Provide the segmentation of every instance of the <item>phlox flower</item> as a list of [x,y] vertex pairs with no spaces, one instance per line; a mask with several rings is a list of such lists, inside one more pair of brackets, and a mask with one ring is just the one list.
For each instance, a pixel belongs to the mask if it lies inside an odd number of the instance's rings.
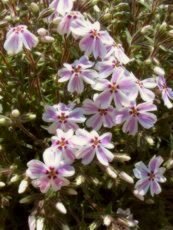
[[38,38],[27,29],[27,26],[23,25],[18,25],[18,26],[11,28],[8,32],[6,36],[6,39],[4,44],[4,48],[7,52],[9,55],[13,55],[18,53],[22,51],[23,49],[23,47],[29,50],[30,50],[38,44]]
[[67,88],[69,92],[74,93],[72,92],[82,93],[84,90],[84,83],[82,82],[85,82],[89,84],[94,84],[95,82],[95,80],[98,76],[97,72],[94,70],[90,68],[93,67],[94,63],[89,61],[89,60],[85,55],[78,60],[76,60],[73,64],[69,64],[65,63],[63,68],[58,71],[58,74],[60,77],[61,78],[57,81],[62,82],[69,81]]
[[121,44],[116,44],[114,41],[113,44],[107,46],[106,49],[107,49],[107,53],[105,58],[107,58],[111,56],[115,57],[119,62],[122,66],[122,64],[126,65],[130,60],[126,54],[125,53],[123,48]]
[[121,66],[121,65],[117,59],[115,57],[111,56],[109,58],[105,59],[102,61],[97,62],[96,66],[95,64],[95,69],[99,71],[99,77],[104,78],[106,78],[112,74],[113,74],[117,67]]
[[82,28],[82,26],[81,26],[78,28],[73,29],[73,33],[77,35],[78,36],[82,36],[82,38],[80,41],[79,46],[81,50],[85,52],[85,55],[90,56],[88,55],[93,54],[94,58],[97,59],[98,57],[102,59],[106,56],[107,53],[106,46],[109,45],[113,44],[113,40],[112,38],[107,31],[105,31],[101,30],[99,22],[96,22],[93,24],[87,21],[86,20]]
[[49,151],[46,151],[43,155],[43,159],[44,163],[38,160],[32,160],[27,163],[28,168],[26,172],[27,176],[31,178],[33,181],[32,183],[34,187],[36,187],[40,188],[41,192],[46,193],[49,189],[50,188],[55,191],[60,190],[62,186],[66,186],[69,184],[69,180],[68,180],[63,177],[68,177],[73,176],[75,172],[73,167],[67,164],[62,161],[62,155],[56,151],[55,152],[53,148],[50,149],[49,147]]
[[157,85],[160,91],[161,91],[163,102],[164,100],[164,105],[168,108],[172,108],[173,106],[172,101],[171,103],[170,99],[173,100],[173,92],[172,88],[168,87],[167,84],[166,80],[164,76],[161,76],[157,78]]
[[136,178],[139,179],[135,185],[135,188],[139,194],[140,195],[145,195],[150,188],[151,197],[152,196],[154,196],[154,194],[158,194],[161,192],[161,188],[159,184],[159,183],[163,183],[167,180],[166,179],[163,175],[164,171],[165,173],[165,168],[160,166],[163,162],[163,158],[159,156],[158,157],[154,156],[153,156],[148,165],[148,168],[142,161],[135,164],[135,168],[133,171]]
[[[67,34],[68,37],[69,35],[73,30],[74,29],[80,26],[82,26],[82,24],[83,24],[85,20],[83,15],[78,11],[72,11],[70,12],[69,12],[65,14],[61,17],[59,17],[59,21],[58,28],[57,30],[59,34],[63,35]],[[76,37],[73,33],[74,38],[76,38]]]
[[83,103],[84,114],[89,115],[93,115],[86,121],[86,125],[89,127],[92,127],[93,129],[98,130],[103,126],[104,127],[111,128],[115,124],[114,120],[116,112],[114,108],[111,106],[110,106],[103,108],[101,102],[94,98],[94,101],[90,100],[91,99],[86,99]]
[[[113,100],[116,107],[119,108],[123,106],[127,106],[129,103],[128,93],[133,90],[134,90],[136,86],[135,86],[134,82],[131,78],[126,75],[126,71],[125,69],[121,67],[117,67],[113,72],[111,80],[103,79],[99,79],[96,83],[96,84],[92,86],[95,90],[102,91],[98,96],[97,99],[101,103],[102,103],[103,108],[109,106]],[[130,100],[135,99],[131,97]]]
[[47,128],[49,133],[54,134],[56,133],[56,129],[61,129],[65,131],[67,131],[70,129],[76,130],[76,129],[80,127],[75,123],[83,123],[85,120],[86,119],[83,114],[83,110],[80,108],[75,108],[75,104],[72,103],[68,105],[62,104],[64,103],[60,103],[52,106],[48,106],[50,105],[45,106],[45,111],[43,114],[42,119],[46,122],[51,122],[52,124]]
[[73,0],[53,0],[49,6],[49,8],[51,8],[55,9],[55,12],[60,13],[58,14],[64,15],[65,12],[70,12],[72,10],[73,6]]
[[137,79],[132,72],[131,74],[130,72],[130,75],[134,81],[136,85],[136,90],[131,91],[130,96],[133,96],[131,97],[136,98],[140,93],[141,98],[145,101],[153,101],[155,97],[155,94],[149,89],[154,88],[155,88],[157,84],[155,79],[153,78],[149,78],[142,80]]
[[115,123],[118,124],[124,123],[123,126],[123,131],[124,133],[128,133],[132,135],[135,135],[138,131],[138,123],[143,127],[147,129],[153,127],[157,120],[157,118],[153,113],[152,115],[151,111],[156,111],[157,109],[157,107],[153,104],[150,102],[139,103],[137,106],[135,102],[132,102],[128,107],[120,109],[115,118]]
[[71,163],[73,162],[75,158],[76,146],[73,142],[74,131],[71,129],[66,132],[64,132],[60,129],[57,129],[56,132],[56,136],[53,136],[51,139],[52,143],[51,148],[54,148],[58,153],[62,153],[62,158],[63,158],[65,162]]
[[77,158],[82,159],[82,164],[86,165],[92,162],[93,159],[96,154],[98,161],[102,164],[106,166],[108,166],[111,161],[113,160],[114,156],[108,149],[113,149],[114,147],[112,143],[111,142],[112,134],[110,133],[104,133],[103,135],[99,136],[99,134],[94,130],[90,132],[87,131],[83,129],[78,129],[76,132],[76,138],[74,138],[74,143],[79,146],[79,150],[77,154]]

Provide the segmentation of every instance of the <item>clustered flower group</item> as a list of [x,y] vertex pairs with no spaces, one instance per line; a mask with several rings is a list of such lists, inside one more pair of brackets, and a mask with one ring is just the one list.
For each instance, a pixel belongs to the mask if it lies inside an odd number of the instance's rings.
[[[70,93],[80,94],[86,91],[88,87],[95,92],[93,98],[86,98],[80,107],[76,107],[76,104],[72,102],[65,104],[61,102],[52,106],[47,105],[43,114],[43,121],[51,123],[47,129],[49,133],[54,135],[51,139],[52,143],[50,147],[44,151],[43,156],[44,163],[38,160],[31,160],[28,164],[27,174],[33,181],[33,185],[40,188],[41,192],[47,192],[50,187],[56,191],[69,184],[69,182],[66,178],[74,175],[75,171],[72,165],[76,159],[81,159],[83,166],[91,163],[96,155],[97,160],[104,166],[108,166],[114,159],[114,155],[110,150],[115,147],[111,142],[112,135],[110,132],[100,133],[101,127],[110,128],[123,124],[122,129],[123,132],[133,135],[137,134],[139,125],[146,129],[152,128],[157,121],[157,117],[153,112],[158,110],[154,103],[155,95],[153,90],[156,86],[160,91],[165,105],[170,109],[173,105],[170,99],[173,99],[173,93],[172,89],[168,87],[164,76],[159,76],[147,78],[143,80],[137,78],[133,73],[128,71],[125,66],[130,60],[125,53],[121,45],[116,43],[109,33],[102,29],[99,22],[92,23],[89,19],[87,19],[78,11],[73,10],[73,0],[55,0],[48,6],[54,10],[53,14],[46,19],[47,23],[51,23],[54,19],[58,20],[57,32],[61,35],[67,37],[72,35],[75,40],[79,42],[79,48],[84,53],[82,57],[72,63],[64,63],[62,68],[58,72],[58,82],[61,83],[67,82],[67,91]],[[150,160],[148,168],[141,161],[135,165],[134,176],[140,180],[136,183],[135,188],[141,195],[145,195],[149,188],[152,195],[160,193],[161,189],[159,183],[166,180],[163,174],[165,169],[159,165],[164,161],[161,157],[154,157]],[[22,51],[23,47],[29,50],[37,45],[38,39],[23,25],[19,25],[11,28],[7,34],[4,47],[10,55],[16,54]],[[83,128],[85,121],[87,127],[93,129],[90,132]]]

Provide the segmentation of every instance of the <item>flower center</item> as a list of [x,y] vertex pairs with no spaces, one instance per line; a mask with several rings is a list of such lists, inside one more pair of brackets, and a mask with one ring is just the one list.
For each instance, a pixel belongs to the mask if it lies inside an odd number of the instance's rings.
[[75,12],[71,12],[71,13],[67,15],[68,19],[73,19],[71,18],[76,19],[78,16],[79,15]]
[[91,140],[92,145],[94,148],[98,146],[101,142],[98,138],[99,137],[95,137],[92,139]]
[[67,148],[68,142],[65,138],[61,138],[61,140],[59,140],[55,143],[58,145],[58,149],[62,150],[60,149],[64,148]]
[[57,178],[57,174],[58,174],[54,167],[48,167],[50,168],[46,171],[46,175],[47,174],[49,179],[52,179],[50,178],[55,179]]
[[72,73],[80,74],[81,73],[81,69],[82,69],[80,65],[79,65],[75,67],[72,67],[73,71],[72,69]]
[[167,85],[164,83],[162,87],[164,91],[165,90],[167,89]]
[[99,112],[101,116],[106,115],[108,111],[107,109],[98,109],[98,113]]
[[94,29],[90,31],[91,37],[92,38],[98,38],[96,39],[100,38],[100,33],[95,29]]
[[18,33],[23,32],[24,28],[23,26],[18,26],[13,28],[13,32],[17,33],[18,35]]
[[57,116],[58,119],[60,123],[66,123],[68,118],[68,117],[69,116],[65,115],[65,113],[61,113],[61,115]]
[[138,109],[137,109],[134,107],[132,107],[129,112],[131,116],[132,114],[134,117],[139,115],[139,113]]
[[152,181],[155,179],[155,175],[153,171],[150,172],[152,173],[148,173],[149,180],[153,180]]
[[116,91],[120,88],[119,87],[116,83],[110,83],[108,87],[110,88],[110,92],[113,93],[114,92],[118,92]]
[[137,80],[136,83],[137,84],[138,84],[141,89],[143,87],[143,83],[141,81]]
[[115,68],[119,66],[120,66],[120,62],[117,60],[113,60],[112,63],[112,67]]

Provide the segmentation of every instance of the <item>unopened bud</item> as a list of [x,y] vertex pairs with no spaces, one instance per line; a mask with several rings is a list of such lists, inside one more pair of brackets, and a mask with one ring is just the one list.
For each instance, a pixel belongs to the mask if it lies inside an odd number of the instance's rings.
[[70,227],[67,225],[63,224],[62,226],[62,230],[70,230]]
[[45,35],[47,36],[41,37],[41,41],[45,43],[50,43],[54,41],[55,39],[51,36]]
[[116,154],[115,156],[115,160],[122,161],[120,162],[125,162],[131,160],[131,157],[125,154]]
[[13,111],[12,109],[11,116],[15,118],[16,118],[20,116],[20,111],[18,109],[14,109]]
[[77,187],[78,186],[85,182],[85,177],[83,175],[79,175],[78,177],[77,175],[76,182]]
[[141,29],[141,33],[144,34],[151,30],[152,28],[152,26],[151,25],[147,25],[145,26]]
[[165,75],[165,71],[160,67],[156,66],[155,68],[154,66],[154,72],[155,74],[161,76],[159,75],[164,76]]
[[150,146],[153,146],[154,145],[154,141],[152,137],[150,136],[146,136],[145,139]]
[[110,166],[109,165],[106,169],[107,174],[114,179],[118,178],[117,177],[117,174],[115,170]]
[[26,116],[27,121],[28,120],[32,120],[36,119],[36,114],[31,113],[27,113]]
[[9,3],[9,0],[1,0],[3,4],[5,4]]
[[135,197],[142,201],[144,201],[144,196],[140,195],[138,191],[136,190],[134,190],[133,193]]
[[167,169],[169,169],[173,168],[173,159],[169,159],[166,163],[165,161],[165,165]]
[[93,8],[95,12],[99,13],[100,11],[100,9],[96,4]]
[[34,215],[30,215],[28,218],[28,222],[29,230],[35,230],[36,226],[36,217]]
[[11,120],[7,117],[2,115],[0,115],[0,126],[7,126],[11,124]]
[[28,181],[24,179],[24,181],[23,179],[19,185],[18,189],[18,193],[21,194],[25,192],[28,186]]
[[63,203],[62,202],[58,202],[56,205],[57,210],[61,212],[62,214],[66,214],[67,212],[67,211]]
[[39,7],[36,3],[32,2],[30,5],[30,8],[33,13],[35,13],[39,12]]
[[47,34],[47,30],[44,28],[39,28],[37,31],[37,33],[41,36],[45,36]]
[[39,230],[43,230],[44,228],[44,218],[40,217],[39,217],[36,222],[36,229]]
[[103,220],[103,224],[108,227],[108,225],[109,227],[112,221],[112,217],[109,215],[105,215],[107,216],[104,216]]
[[19,175],[15,175],[10,179],[10,183],[14,183],[18,181],[20,178],[20,176]]
[[78,194],[76,190],[69,188],[67,191],[68,194],[71,195],[77,195]]
[[1,188],[5,187],[5,183],[1,181],[0,182],[0,188]]
[[46,9],[45,9],[40,12],[39,17],[40,18],[45,18],[51,15],[54,11],[54,9],[50,8]]
[[131,184],[135,183],[134,182],[133,178],[125,172],[123,171],[119,173],[119,177],[123,180]]

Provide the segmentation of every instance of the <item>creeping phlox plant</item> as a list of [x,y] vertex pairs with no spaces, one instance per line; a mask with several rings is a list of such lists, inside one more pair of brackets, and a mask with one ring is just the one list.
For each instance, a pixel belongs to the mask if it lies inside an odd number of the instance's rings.
[[[173,91],[167,82],[165,72],[159,67],[145,77],[141,77],[142,73],[135,74],[130,66],[133,65],[133,56],[127,55],[121,43],[113,35],[113,29],[104,26],[98,19],[94,20],[94,14],[89,16],[81,6],[90,3],[90,1],[81,2],[70,0],[39,1],[47,6],[40,14],[39,19],[44,28],[39,28],[37,22],[35,26],[38,35],[23,21],[19,21],[11,25],[6,35],[3,47],[11,59],[19,58],[20,53],[26,56],[32,66],[31,71],[38,71],[32,54],[34,50],[42,59],[46,59],[46,50],[41,54],[38,47],[49,45],[53,54],[55,46],[50,47],[58,36],[64,40],[66,52],[63,56],[59,67],[53,66],[58,90],[63,89],[64,94],[59,97],[55,104],[49,104],[43,99],[44,110],[42,114],[42,132],[48,131],[46,143],[39,142],[44,148],[42,156],[33,157],[28,161],[24,180],[31,183],[35,188],[29,188],[38,194],[38,188],[42,194],[42,200],[44,205],[57,196],[59,200],[55,207],[64,215],[67,211],[63,203],[63,195],[67,190],[74,194],[78,186],[86,183],[79,195],[90,205],[88,212],[96,212],[101,213],[98,221],[92,223],[89,229],[125,229],[138,228],[138,221],[134,220],[129,209],[125,210],[118,208],[117,212],[113,213],[111,205],[105,210],[98,207],[92,200],[94,193],[94,186],[92,190],[93,194],[85,195],[91,174],[97,168],[98,174],[102,174],[104,183],[106,183],[106,174],[113,180],[109,182],[107,189],[116,190],[128,199],[123,192],[118,190],[117,186],[113,187],[114,180],[119,185],[122,180],[129,183],[129,189],[135,198],[142,202],[145,198],[149,200],[163,191],[160,184],[166,182],[165,172],[168,163],[163,164],[164,160],[161,151],[156,156],[154,151],[146,154],[149,161],[148,166],[146,166],[147,161],[143,162],[144,153],[139,150],[138,157],[133,157],[134,165],[122,171],[122,167],[119,162],[124,163],[132,159],[121,149],[119,154],[117,145],[124,145],[128,136],[130,141],[137,140],[136,145],[144,138],[141,134],[146,132],[148,135],[146,139],[151,146],[155,144],[149,133],[154,132],[159,124],[162,115],[158,109],[161,103],[159,97],[164,101],[165,110],[173,108]],[[57,229],[46,224],[46,216],[40,203],[39,209],[32,212],[28,217],[29,229]],[[75,55],[69,58],[68,45],[69,41],[78,46],[75,51]],[[80,226],[80,221],[69,205],[69,211],[79,225],[75,229],[88,229],[88,228]],[[35,138],[16,120],[16,125],[33,139]],[[93,175],[95,186],[100,186],[100,181]],[[110,196],[106,192],[100,190],[99,196]],[[37,4],[33,3],[32,7],[37,13]],[[60,229],[71,229],[64,224]],[[32,84],[41,84],[33,80]],[[52,214],[51,218],[56,218],[56,214]],[[84,202],[79,208],[83,210]],[[135,177],[137,184],[133,185]],[[78,207],[77,200],[73,200]],[[142,160],[136,163],[136,159]],[[117,204],[121,207],[121,201]],[[5,63],[7,58],[3,57]],[[52,96],[57,93],[53,91]],[[120,139],[125,139],[122,143]]]

